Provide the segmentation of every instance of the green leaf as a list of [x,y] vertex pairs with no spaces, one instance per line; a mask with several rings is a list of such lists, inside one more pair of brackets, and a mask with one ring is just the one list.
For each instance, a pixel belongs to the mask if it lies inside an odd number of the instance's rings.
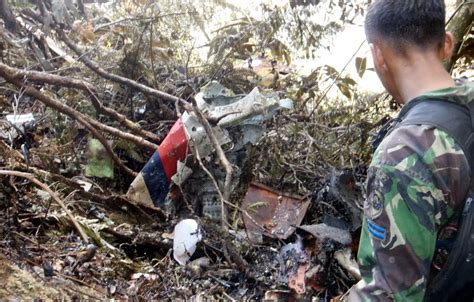
[[328,65],[325,65],[326,73],[327,74],[329,78],[334,79],[335,79],[339,76],[339,72],[333,67]]
[[89,139],[89,148],[88,153],[89,157],[87,165],[85,170],[85,174],[87,177],[112,178],[114,177],[114,167],[113,162],[103,145],[96,139]]
[[356,66],[358,75],[362,78],[367,68],[367,58],[356,57]]
[[350,89],[348,85],[342,82],[340,82],[339,84],[338,82],[338,87],[342,94],[348,98],[348,99],[352,99],[352,94]]
[[357,85],[356,81],[351,78],[350,76],[346,76],[345,78],[341,80],[345,85],[350,86],[355,86]]

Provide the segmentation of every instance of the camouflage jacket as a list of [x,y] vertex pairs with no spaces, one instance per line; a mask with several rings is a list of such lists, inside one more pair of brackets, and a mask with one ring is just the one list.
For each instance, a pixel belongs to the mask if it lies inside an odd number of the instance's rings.
[[[348,301],[423,301],[434,255],[438,230],[448,222],[463,203],[470,186],[469,164],[462,150],[447,133],[431,126],[421,125],[407,125],[394,128],[383,140],[376,150],[368,173],[366,201],[364,207],[364,219],[361,236],[358,257],[362,280],[350,290]],[[438,90],[419,97],[431,99],[436,98],[454,102],[465,103],[472,101],[474,96],[474,84],[465,83],[459,86]]]

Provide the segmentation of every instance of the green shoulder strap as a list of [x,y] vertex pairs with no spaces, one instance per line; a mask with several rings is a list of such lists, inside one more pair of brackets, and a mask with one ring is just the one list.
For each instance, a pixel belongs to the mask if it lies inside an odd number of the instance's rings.
[[462,149],[470,164],[471,170],[471,176],[474,176],[474,101],[472,101],[466,106],[451,102],[434,99],[420,99],[409,102],[402,110],[399,117],[402,121],[396,126],[411,125],[428,125],[433,126],[444,131],[450,135]]

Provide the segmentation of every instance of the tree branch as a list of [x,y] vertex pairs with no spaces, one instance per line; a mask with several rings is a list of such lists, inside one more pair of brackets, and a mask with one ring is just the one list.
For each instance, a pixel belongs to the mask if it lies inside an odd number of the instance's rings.
[[193,110],[192,106],[184,100],[177,97],[161,91],[152,88],[127,78],[114,74],[108,72],[89,59],[87,55],[75,44],[69,38],[65,32],[61,29],[56,29],[60,37],[70,49],[72,49],[78,56],[78,60],[80,61],[93,71],[102,77],[108,80],[132,87],[143,93],[157,97],[167,102],[172,103],[179,102],[182,107],[187,111],[192,112]]
[[[98,112],[106,115],[116,120],[122,125],[126,127],[135,133],[142,136],[155,141],[161,141],[160,137],[152,133],[142,129],[123,115],[110,108],[104,106],[96,96],[96,90],[94,86],[84,81],[67,77],[64,77],[43,72],[23,70],[11,67],[0,62],[0,68],[11,75],[11,77],[17,80],[30,80],[39,81],[53,85],[78,89],[84,91],[90,96],[92,103]],[[89,123],[115,136],[128,140],[151,150],[155,150],[157,145],[137,136],[121,131],[117,129],[100,123],[90,118]]]
[[79,112],[60,102],[55,100],[50,97],[43,94],[38,90],[30,85],[27,85],[16,79],[1,66],[0,67],[0,75],[7,81],[13,84],[19,88],[22,88],[25,94],[34,97],[46,105],[64,114],[77,121],[90,131],[92,135],[100,141],[108,153],[114,161],[120,167],[130,175],[135,176],[137,175],[137,173],[125,166],[123,163],[114,152],[106,139],[96,128],[99,124],[101,129],[104,125],[97,122],[94,126],[90,123],[91,119]]
[[79,225],[74,217],[69,211],[61,199],[45,184],[36,179],[32,174],[15,171],[4,170],[0,170],[0,175],[6,175],[24,178],[27,179],[48,193],[55,201],[66,213],[70,219],[72,224],[77,230],[81,237],[85,243],[89,243],[89,240],[86,234]]
[[213,130],[201,111],[196,108],[196,110],[193,110],[197,117],[199,121],[204,127],[209,137],[219,159],[226,172],[226,174],[222,196],[222,210],[221,214],[222,216],[222,226],[223,230],[228,230],[227,219],[227,203],[230,203],[231,188],[233,177],[233,169],[218,141],[217,137],[214,134]]
[[7,0],[0,0],[0,16],[5,22],[5,28],[11,32],[16,32],[18,25],[16,19],[11,10],[7,2]]
[[4,154],[13,161],[8,163],[11,168],[14,167],[23,170],[27,170],[33,172],[38,177],[55,181],[60,182],[70,187],[71,191],[76,190],[78,194],[87,199],[113,208],[123,210],[121,206],[126,206],[128,212],[135,213],[140,217],[140,223],[149,223],[156,222],[156,219],[165,220],[168,218],[167,214],[163,212],[163,210],[139,201],[132,201],[127,199],[125,195],[101,195],[85,191],[80,184],[71,179],[65,177],[61,175],[52,173],[38,168],[26,165],[22,154],[16,150],[11,148],[4,142],[0,139],[0,154]]

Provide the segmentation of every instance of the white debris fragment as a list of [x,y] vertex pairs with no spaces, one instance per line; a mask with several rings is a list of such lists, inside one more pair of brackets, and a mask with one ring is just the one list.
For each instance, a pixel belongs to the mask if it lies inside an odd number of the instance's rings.
[[0,120],[0,138],[5,139],[12,141],[21,134],[21,132],[25,131],[25,125],[31,124],[35,122],[35,119],[32,113],[27,114],[10,114],[6,115],[6,120]]
[[93,185],[92,183],[82,180],[76,180],[76,184],[77,183],[82,187],[85,192],[89,192]]
[[7,121],[16,126],[19,127],[26,123],[33,122],[35,121],[35,119],[32,113],[28,113],[30,114],[10,114],[6,116]]
[[337,251],[335,252],[334,257],[342,267],[348,271],[357,281],[361,280],[361,275],[359,267],[356,261],[353,259],[352,254],[350,248],[345,248],[347,249]]
[[326,224],[322,223],[322,224],[311,225],[307,225],[299,226],[298,228],[310,233],[317,238],[322,241],[329,239],[344,245],[350,245],[352,241],[351,235],[349,231],[334,227],[330,226]]
[[202,240],[202,235],[200,229],[196,220],[190,219],[185,219],[180,222],[176,225],[174,230],[173,255],[174,258],[179,264],[184,266],[195,252],[197,243]]
[[172,175],[171,179],[176,185],[181,186],[184,182],[193,172],[193,170],[185,165],[185,163],[181,161],[178,161],[177,164],[177,172],[173,177]]
[[288,98],[284,99],[283,99],[279,101],[279,104],[281,108],[286,108],[284,109],[292,110],[294,106],[292,100]]
[[46,201],[50,199],[51,197],[51,195],[47,192],[43,190],[38,189],[36,190],[37,194],[37,195],[41,200]]

